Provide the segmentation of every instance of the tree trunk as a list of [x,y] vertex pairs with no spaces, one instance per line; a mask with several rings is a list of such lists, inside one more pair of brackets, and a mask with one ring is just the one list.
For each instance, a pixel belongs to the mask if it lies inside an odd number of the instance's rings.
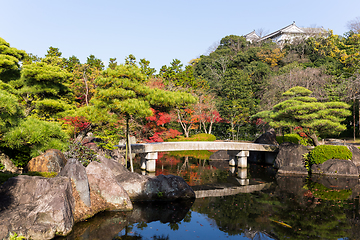
[[231,127],[232,137],[233,142],[234,140],[234,124],[233,117],[231,117]]
[[131,150],[130,136],[129,127],[129,118],[131,117],[127,116],[126,119],[126,159],[127,161],[127,156],[129,156],[130,162],[131,172],[134,172],[133,165]]
[[187,139],[189,137],[189,133],[192,125],[191,123],[188,127],[181,119],[180,112],[181,111],[177,110],[178,118],[180,124],[183,129],[184,133]]
[[209,126],[208,134],[211,134],[212,130],[212,128],[213,122],[211,122]]
[[76,142],[80,143],[91,130],[92,128],[90,123],[89,127],[87,127],[87,128],[80,131],[77,135],[75,139],[74,138],[75,142]]
[[87,80],[87,77],[85,73],[86,69],[85,69],[83,73],[83,77],[85,84],[85,99],[87,107],[89,104],[87,103],[89,103],[88,99],[89,91]]
[[315,146],[318,146],[322,144],[319,142],[317,137],[315,133],[310,134],[312,135],[308,135],[313,141]]
[[355,109],[356,105],[355,107],[356,100],[354,96],[353,103],[353,139],[355,143],[356,137],[356,115]]

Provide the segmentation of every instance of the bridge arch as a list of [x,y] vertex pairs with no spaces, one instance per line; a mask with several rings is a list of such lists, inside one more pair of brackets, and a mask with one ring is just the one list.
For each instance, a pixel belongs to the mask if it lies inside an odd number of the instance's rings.
[[[247,159],[250,151],[273,152],[278,152],[278,146],[276,145],[255,143],[239,142],[234,142],[214,141],[210,142],[204,141],[197,141],[195,142],[168,142],[146,143],[131,144],[131,152],[143,154],[141,168],[149,172],[155,172],[156,166],[156,160],[158,157],[158,152],[180,151],[189,150],[229,150],[238,151],[238,153],[230,159],[229,164],[234,166],[236,165],[241,168],[247,168]],[[119,148],[125,148],[125,145],[118,145]]]

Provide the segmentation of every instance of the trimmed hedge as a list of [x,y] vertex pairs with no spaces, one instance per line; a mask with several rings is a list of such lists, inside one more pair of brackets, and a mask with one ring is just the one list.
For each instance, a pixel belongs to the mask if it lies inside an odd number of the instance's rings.
[[303,138],[298,134],[294,133],[296,134],[285,134],[283,138],[283,136],[276,136],[276,141],[280,144],[282,144],[284,142],[290,142],[296,144],[300,144],[306,146],[313,145],[311,144],[312,140],[311,139],[307,139]]
[[334,159],[351,160],[352,158],[352,152],[345,146],[325,145],[319,145],[321,146],[316,146],[309,154],[308,158],[310,165],[315,164],[320,164],[330,159]]
[[200,133],[201,134],[196,134],[188,138],[182,136],[169,140],[171,139],[167,140],[170,142],[183,141],[215,141],[216,139],[217,138],[213,135],[212,134]]

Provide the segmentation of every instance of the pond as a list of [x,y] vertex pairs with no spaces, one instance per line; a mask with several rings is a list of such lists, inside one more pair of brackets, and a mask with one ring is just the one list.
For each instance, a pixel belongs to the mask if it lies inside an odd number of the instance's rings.
[[209,193],[208,196],[197,198],[191,201],[163,202],[139,202],[134,204],[134,210],[130,212],[103,212],[84,222],[76,224],[72,233],[64,239],[153,239],[290,239],[360,239],[359,202],[360,187],[358,178],[324,178],[301,176],[284,177],[276,175],[276,171],[270,166],[254,165],[250,164],[247,170],[248,184],[242,185],[239,179],[238,169],[233,170],[228,166],[226,161],[209,161],[207,156],[192,155],[184,156],[180,154],[159,155],[157,174],[173,174],[182,176],[192,187],[196,193]]

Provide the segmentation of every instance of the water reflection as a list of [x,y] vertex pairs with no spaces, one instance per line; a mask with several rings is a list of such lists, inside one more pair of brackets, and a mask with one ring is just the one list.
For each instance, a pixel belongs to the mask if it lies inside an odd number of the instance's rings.
[[253,239],[337,239],[342,238],[359,239],[359,197],[353,198],[353,191],[349,189],[330,189],[305,177],[277,177],[278,184],[265,190],[251,193],[242,193],[230,196],[197,198],[194,202],[169,202],[135,203],[133,211],[128,213],[116,212],[105,212],[87,221],[76,225],[73,232],[65,239],[182,239],[186,238],[193,239],[197,238],[204,239],[232,238]]
[[[213,153],[213,152],[202,150],[204,151],[182,151],[165,153],[163,152],[158,153],[158,158],[157,160],[155,176],[162,174],[166,175],[171,174],[180,176],[191,186],[199,186],[232,182],[236,185],[247,185],[250,183],[249,179],[255,180],[255,179],[261,182],[269,182],[274,181],[274,179],[276,172],[272,167],[254,164],[250,164],[248,168],[243,169],[235,167],[230,167],[228,161],[224,160],[209,160],[209,158]],[[140,156],[137,156],[134,161],[134,166],[137,172],[143,174],[151,174],[140,170]]]
[[[180,161],[176,164],[167,166],[159,164],[161,171],[166,170],[173,174],[186,172],[185,176],[193,176],[197,173],[196,178],[188,179],[195,191],[203,191],[231,189],[251,189],[251,192],[238,192],[234,194],[225,194],[215,197],[199,197],[195,201],[169,202],[155,202],[135,203],[133,212],[107,212],[100,214],[85,222],[77,224],[72,233],[64,239],[185,239],[221,239],[225,238],[236,239],[360,239],[359,202],[360,185],[358,178],[337,178],[313,176],[286,176],[276,175],[274,169],[268,166],[250,165],[246,173],[250,184],[244,187],[235,179],[239,179],[239,170],[232,171],[226,165],[224,166],[219,162],[213,164],[188,158],[186,165],[182,170],[184,163]],[[195,164],[203,169],[191,168]]]

